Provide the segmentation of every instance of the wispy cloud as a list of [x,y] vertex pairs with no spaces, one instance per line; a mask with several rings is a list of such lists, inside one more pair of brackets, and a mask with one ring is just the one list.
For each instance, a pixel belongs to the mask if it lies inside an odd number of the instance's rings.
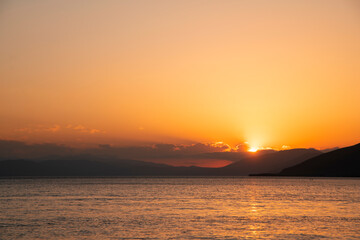
[[93,128],[88,128],[81,124],[75,125],[70,124],[66,126],[67,129],[71,129],[79,132],[86,133],[94,134],[97,133],[105,133],[105,131]]
[[49,127],[50,126],[37,125],[36,127],[32,127],[18,128],[14,130],[17,132],[34,133],[37,132],[57,132],[61,130],[61,126],[57,124],[54,125]]
[[73,125],[74,124],[69,124],[64,127],[59,124],[53,124],[55,125],[48,126],[42,125],[38,125],[31,127],[18,128],[13,131],[17,132],[21,132],[30,134],[34,133],[49,132],[54,133],[68,131],[78,132],[92,134],[101,133],[105,133],[105,131],[99,129],[93,128],[88,128],[81,124]]

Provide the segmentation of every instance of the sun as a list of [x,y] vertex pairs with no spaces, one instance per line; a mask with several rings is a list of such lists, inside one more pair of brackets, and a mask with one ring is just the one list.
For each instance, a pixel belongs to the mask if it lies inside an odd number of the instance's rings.
[[248,152],[257,152],[259,148],[257,147],[250,147],[248,150]]

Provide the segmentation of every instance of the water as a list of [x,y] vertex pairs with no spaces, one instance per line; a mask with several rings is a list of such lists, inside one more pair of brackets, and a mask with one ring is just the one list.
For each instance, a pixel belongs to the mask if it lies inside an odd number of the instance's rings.
[[259,239],[263,238],[278,239],[316,239],[323,238],[360,239],[360,179],[282,178],[93,178],[89,179],[79,178],[66,178],[64,179],[0,179],[0,239]]

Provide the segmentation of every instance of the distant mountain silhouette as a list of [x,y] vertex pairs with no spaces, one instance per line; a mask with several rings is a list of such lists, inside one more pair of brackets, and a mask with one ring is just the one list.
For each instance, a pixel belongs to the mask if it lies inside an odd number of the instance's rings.
[[92,156],[81,155],[77,156],[69,157],[65,159],[39,160],[10,160],[0,161],[0,176],[6,177],[13,176],[242,176],[247,175],[251,172],[278,172],[283,168],[296,164],[317,155],[322,153],[313,149],[293,149],[278,152],[270,151],[259,154],[255,154],[251,157],[241,160],[222,168],[183,167],[176,167],[167,165],[128,159],[115,159],[111,160],[105,159],[97,159]]
[[211,169],[196,167],[174,167],[163,164],[159,164],[130,160],[122,160],[105,162],[89,160],[53,160],[43,161],[21,160],[6,160],[4,161],[0,161],[0,176],[6,177],[13,176],[192,176],[192,175],[196,176],[213,174]]
[[353,146],[343,148],[319,155],[319,156],[309,159],[295,166],[286,168],[276,175],[285,176],[310,176],[333,177],[360,177],[360,143]]
[[319,155],[323,153],[319,151],[314,149],[293,149],[289,150],[285,150],[276,152],[271,152],[268,154],[262,155],[258,155],[254,154],[253,156],[236,162],[226,166],[219,170],[225,175],[247,175],[251,173],[258,173],[262,172],[273,173],[277,173],[286,167],[294,165],[302,162],[308,159]]

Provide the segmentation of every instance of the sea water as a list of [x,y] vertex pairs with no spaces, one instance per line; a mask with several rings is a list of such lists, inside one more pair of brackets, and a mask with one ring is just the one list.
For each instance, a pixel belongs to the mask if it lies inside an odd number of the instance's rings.
[[0,239],[267,239],[314,239],[323,238],[360,239],[360,179],[330,178],[271,178],[239,177],[237,178],[45,178],[23,179],[0,179]]

